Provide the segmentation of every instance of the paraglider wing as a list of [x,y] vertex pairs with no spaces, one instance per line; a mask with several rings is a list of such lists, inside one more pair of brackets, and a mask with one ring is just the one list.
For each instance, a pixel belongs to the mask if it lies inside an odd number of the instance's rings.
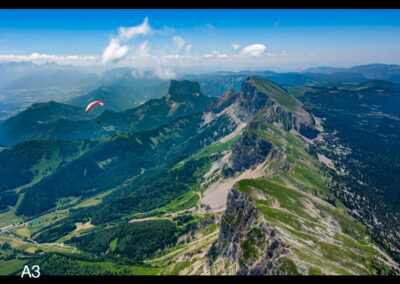
[[95,101],[91,103],[87,106],[86,110],[87,114],[93,106],[97,104],[102,104],[100,105],[104,106],[104,102],[102,101]]

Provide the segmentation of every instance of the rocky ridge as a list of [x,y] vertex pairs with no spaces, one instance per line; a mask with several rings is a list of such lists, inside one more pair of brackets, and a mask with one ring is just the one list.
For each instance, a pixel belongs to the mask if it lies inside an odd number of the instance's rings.
[[236,264],[238,268],[237,275],[281,275],[279,258],[288,253],[288,245],[282,240],[265,220],[262,215],[256,207],[252,205],[253,199],[233,188],[228,194],[227,207],[222,219],[218,242],[218,251],[221,256]]

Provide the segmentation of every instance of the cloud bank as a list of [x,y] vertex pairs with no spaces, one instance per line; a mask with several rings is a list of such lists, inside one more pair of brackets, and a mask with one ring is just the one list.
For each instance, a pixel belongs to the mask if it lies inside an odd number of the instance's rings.
[[[219,50],[204,50],[198,47],[202,52],[196,51],[196,47],[193,43],[188,42],[173,29],[164,27],[162,30],[156,30],[150,26],[147,16],[140,25],[128,27],[121,27],[117,28],[116,33],[110,37],[110,40],[100,55],[94,56],[83,56],[77,55],[65,56],[34,53],[30,55],[0,55],[0,62],[23,62],[27,61],[39,64],[50,62],[54,62],[60,64],[69,64],[85,66],[102,66],[102,68],[127,67],[133,67],[145,70],[152,70],[155,75],[163,79],[170,79],[176,76],[178,70],[215,69],[233,69],[233,67],[241,66],[246,69],[249,66],[259,66],[269,62],[274,58],[289,58],[287,50],[277,53],[267,52],[267,47],[261,43],[248,44],[243,47],[236,43],[227,44],[227,46],[221,46]],[[162,47],[154,45],[153,36],[163,37],[169,39]]]
[[85,56],[75,55],[67,56],[51,55],[45,54],[33,53],[30,55],[0,55],[0,62],[4,63],[17,62],[31,62],[36,64],[40,64],[53,62],[64,65],[69,64],[85,66],[92,65],[98,63],[100,57],[94,56]]

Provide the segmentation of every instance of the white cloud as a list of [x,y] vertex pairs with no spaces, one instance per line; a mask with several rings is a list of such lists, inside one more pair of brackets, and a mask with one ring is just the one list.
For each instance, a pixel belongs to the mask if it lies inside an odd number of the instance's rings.
[[137,56],[145,57],[150,56],[151,56],[148,46],[148,41],[144,41],[139,47],[138,51],[137,52]]
[[218,51],[213,51],[212,53],[208,54],[204,54],[203,57],[206,58],[226,58],[229,56],[225,54],[222,54]]
[[121,46],[120,41],[124,42],[129,40],[134,37],[140,35],[145,35],[149,34],[152,30],[148,23],[148,18],[146,17],[143,22],[143,23],[137,26],[129,27],[120,27],[118,30],[118,34],[116,37],[112,38],[109,44],[105,49],[102,56],[102,63],[114,63],[124,58],[127,54],[129,49],[128,45]]
[[138,35],[145,35],[149,34],[152,30],[152,29],[148,23],[148,18],[146,17],[143,22],[143,23],[137,26],[129,27],[128,28],[124,27],[120,27],[118,30],[119,32],[117,36],[118,40],[125,41],[126,41]]
[[162,29],[153,29],[151,30],[151,34],[159,34],[165,36],[169,36],[176,32],[176,31],[173,27],[169,27],[164,25]]
[[176,59],[183,58],[184,56],[177,54],[172,54],[168,55],[165,55],[164,58],[169,59]]
[[242,49],[242,50],[240,53],[240,55],[244,57],[248,56],[255,57],[259,57],[264,54],[267,49],[265,45],[261,44],[253,44]]
[[278,53],[266,52],[267,48],[261,44],[256,44],[250,45],[242,49],[238,49],[239,53],[234,52],[230,54],[215,50],[209,53],[197,54],[191,54],[192,45],[183,45],[181,49],[185,48],[185,53],[169,53],[167,48],[160,53],[154,53],[154,50],[148,50],[147,41],[139,47],[135,49],[133,53],[117,64],[119,66],[128,66],[150,70],[155,75],[163,79],[169,79],[175,77],[177,70],[198,70],[217,67],[218,69],[225,68],[229,69],[230,67],[240,66],[244,64],[257,66],[263,66],[275,58],[277,58],[282,54]]
[[173,38],[173,42],[176,48],[176,51],[178,51],[182,48],[185,43],[185,40],[182,38],[178,36],[174,36]]
[[113,63],[125,57],[129,49],[128,45],[120,46],[120,43],[118,39],[115,38],[110,41],[110,43],[104,51],[102,57],[102,62],[105,63]]
[[[197,70],[215,67],[219,69],[224,68],[228,69],[235,66],[251,65],[258,66],[268,64],[272,60],[276,62],[275,58],[281,58],[283,54],[267,52],[267,48],[261,44],[255,44],[247,46],[242,49],[238,48],[237,52],[225,53],[215,50],[211,52],[198,54],[191,54],[192,48],[192,44],[182,45],[180,49],[185,51],[180,53],[174,52],[169,52],[168,45],[163,46],[166,48],[154,47],[150,46],[150,41],[146,40],[134,47],[128,44],[122,45],[118,38],[114,37],[106,49],[101,57],[89,57],[85,58],[77,56],[73,57],[69,57],[69,61],[77,63],[79,61],[91,62],[92,65],[108,63],[112,63],[112,67],[123,67],[127,66],[150,71],[160,78],[167,79],[175,77],[177,70],[186,70],[194,68]],[[18,60],[31,61],[36,61],[43,60],[59,62],[65,62],[68,58],[58,58],[55,61],[55,57],[35,54],[28,57],[20,58]],[[15,62],[16,55],[12,58],[7,59]],[[137,73],[132,76],[141,76],[141,74]]]
[[230,45],[234,50],[238,50],[240,47],[240,45],[235,43],[233,43]]
[[161,79],[168,80],[176,77],[177,75],[177,73],[166,67],[160,64],[159,64],[155,66],[154,70],[154,74],[160,78]]
[[205,59],[206,58],[216,57],[218,53],[217,51],[213,51],[212,53],[208,54],[204,54],[202,55]]
[[13,62],[31,62],[36,64],[40,64],[54,62],[62,65],[71,64],[84,66],[88,65],[92,65],[98,63],[100,57],[92,56],[85,56],[73,55],[67,56],[51,55],[45,54],[33,53],[30,55],[0,55],[0,63]]

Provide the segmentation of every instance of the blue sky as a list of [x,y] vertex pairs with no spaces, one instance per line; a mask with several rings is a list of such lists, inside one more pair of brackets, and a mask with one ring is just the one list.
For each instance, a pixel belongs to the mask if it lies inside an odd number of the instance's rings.
[[257,69],[296,70],[309,67],[325,65],[346,67],[354,65],[380,62],[387,63],[400,64],[400,10],[0,10],[0,62],[9,61],[32,61],[36,63],[47,61],[54,61],[60,64],[119,66],[130,66],[159,68],[160,72],[178,70],[224,70]]

